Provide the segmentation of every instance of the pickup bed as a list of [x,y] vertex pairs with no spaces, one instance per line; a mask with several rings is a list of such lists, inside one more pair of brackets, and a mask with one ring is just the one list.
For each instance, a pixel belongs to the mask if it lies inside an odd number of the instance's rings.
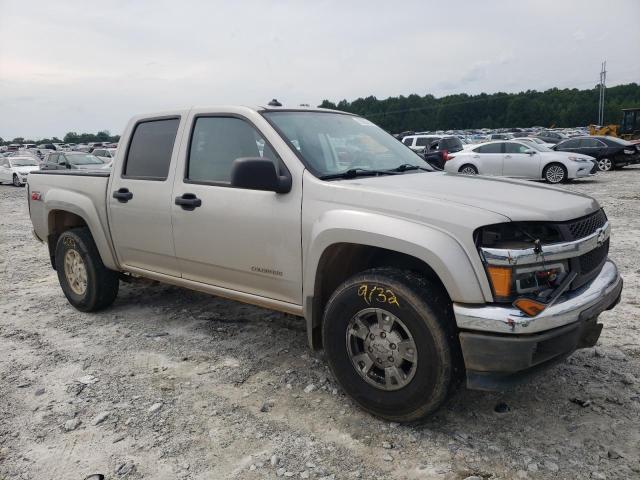
[[393,421],[415,421],[436,410],[462,378],[469,389],[501,389],[567,356],[577,348],[594,345],[602,329],[596,317],[618,303],[623,285],[615,265],[608,257],[610,224],[595,199],[554,188],[512,180],[439,173],[392,137],[362,117],[324,109],[237,106],[187,109],[134,117],[125,129],[111,171],[37,171],[28,176],[29,209],[36,238],[46,243],[64,295],[81,312],[106,308],[115,300],[121,278],[140,276],[304,317],[311,348],[323,348],[337,382],[367,411]]

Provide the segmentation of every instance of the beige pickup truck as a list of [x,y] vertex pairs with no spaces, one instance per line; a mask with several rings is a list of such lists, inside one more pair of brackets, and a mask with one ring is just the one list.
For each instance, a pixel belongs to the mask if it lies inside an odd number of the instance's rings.
[[37,171],[28,176],[29,209],[35,236],[47,245],[64,294],[75,308],[88,312],[106,308],[115,300],[122,276],[140,276],[304,317],[311,348],[323,348],[337,381],[365,410],[394,421],[417,421],[437,409],[461,379],[472,389],[501,389],[565,357],[578,348],[595,345],[602,328],[597,315],[618,303],[623,285],[615,264],[608,259],[610,225],[604,212],[593,198],[534,183],[434,172],[418,155],[366,119],[346,113],[321,109],[233,106],[185,109],[132,118],[123,135],[111,171]]

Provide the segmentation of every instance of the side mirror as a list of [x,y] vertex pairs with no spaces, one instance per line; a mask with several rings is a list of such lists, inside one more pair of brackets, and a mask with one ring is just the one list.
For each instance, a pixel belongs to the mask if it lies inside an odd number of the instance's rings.
[[279,176],[273,161],[266,158],[239,158],[233,161],[231,172],[231,186],[238,188],[267,191],[272,191],[278,193],[287,193],[291,190],[292,182],[290,175]]

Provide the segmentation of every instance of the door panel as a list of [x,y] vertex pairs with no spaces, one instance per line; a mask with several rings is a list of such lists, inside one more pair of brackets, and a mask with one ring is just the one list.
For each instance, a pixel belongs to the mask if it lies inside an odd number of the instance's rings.
[[142,122],[129,127],[134,133],[124,137],[130,139],[124,159],[117,172],[113,171],[114,179],[107,194],[111,233],[120,263],[125,266],[130,266],[174,276],[180,276],[173,243],[173,230],[171,220],[172,188],[176,161],[182,132],[180,117],[171,117]]
[[532,147],[513,142],[515,143],[506,143],[504,147],[505,149],[503,168],[503,175],[518,178],[540,178],[540,154],[536,152],[532,155],[524,152],[535,150]]
[[[272,159],[280,169],[285,168],[269,144],[246,118],[226,114],[193,116],[194,123],[191,144],[185,140],[180,157],[182,162],[176,175],[172,206],[172,219],[174,227],[175,250],[183,278],[292,303],[301,304],[301,202],[302,190],[301,179],[293,178],[292,190],[286,194],[229,187],[229,175],[232,161],[240,157],[264,157]],[[201,205],[196,207],[175,204],[175,199],[184,197],[200,199]]]

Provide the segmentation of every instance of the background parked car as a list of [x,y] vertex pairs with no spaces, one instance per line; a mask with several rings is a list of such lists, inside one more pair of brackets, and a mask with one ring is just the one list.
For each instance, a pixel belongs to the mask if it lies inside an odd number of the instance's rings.
[[554,144],[548,143],[536,137],[518,137],[514,139],[514,140],[522,142],[533,145],[541,145],[546,147],[549,148],[553,147]]
[[115,148],[95,148],[91,153],[102,160],[103,162],[107,163],[112,161],[115,156],[116,150]]
[[590,176],[594,168],[593,162],[587,157],[579,155],[566,155],[550,150],[535,149],[531,145],[515,141],[489,142],[478,145],[471,149],[464,150],[455,154],[445,164],[445,170],[452,173],[492,175],[537,180],[543,179],[550,183],[556,184],[568,180]]
[[463,150],[464,146],[463,142],[458,137],[452,136],[447,136],[434,141],[424,148],[421,155],[427,162],[435,168],[442,170],[446,162],[449,158],[449,155]]
[[425,135],[417,134],[415,135],[406,136],[402,139],[402,143],[417,152],[423,151],[425,147],[429,145],[433,142],[438,140],[443,137],[440,135]]
[[551,131],[542,131],[533,136],[542,140],[546,143],[555,144],[567,138],[567,136],[559,132]]
[[640,163],[640,145],[631,143],[625,140],[619,138],[607,136],[585,136],[565,140],[557,144],[554,148],[554,150],[588,155],[595,158],[601,171],[609,171],[617,168],[621,168],[628,165]]
[[54,170],[77,169],[85,170],[98,169],[102,168],[105,164],[99,158],[89,153],[77,152],[57,152],[51,154],[47,157],[46,162],[42,164],[41,169],[44,170]]
[[0,158],[0,183],[11,183],[16,186],[20,186],[26,183],[29,172],[40,169],[39,162],[29,156],[25,156],[21,157],[17,156]]

